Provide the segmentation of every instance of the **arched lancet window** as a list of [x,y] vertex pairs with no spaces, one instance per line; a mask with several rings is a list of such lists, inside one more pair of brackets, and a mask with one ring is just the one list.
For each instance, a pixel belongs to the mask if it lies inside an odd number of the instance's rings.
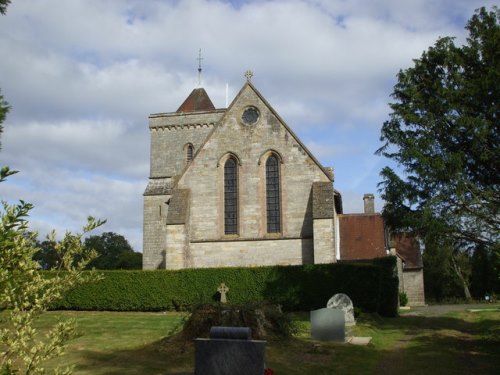
[[237,172],[237,163],[235,159],[231,157],[225,162],[224,169],[224,232],[226,235],[237,234],[238,226],[237,228],[238,214],[238,195]]
[[266,160],[266,199],[267,221],[267,233],[277,233],[281,231],[280,218],[280,186],[279,163],[278,159],[273,154]]
[[192,144],[188,144],[186,148],[186,161],[188,162],[192,161],[194,152],[194,148]]

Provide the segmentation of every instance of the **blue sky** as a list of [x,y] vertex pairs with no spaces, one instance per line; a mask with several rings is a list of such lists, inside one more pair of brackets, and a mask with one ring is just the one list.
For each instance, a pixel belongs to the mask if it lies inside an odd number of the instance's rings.
[[[465,41],[465,24],[477,7],[494,5],[494,1],[456,0],[382,0],[377,2],[340,0],[278,1],[178,1],[16,0],[9,6],[7,15],[0,18],[0,89],[12,107],[4,127],[0,163],[21,172],[0,185],[0,199],[12,202],[20,198],[36,205],[31,215],[32,228],[44,235],[54,228],[60,233],[78,230],[89,215],[109,220],[102,230],[123,234],[137,251],[142,250],[142,196],[149,173],[149,147],[148,114],[175,111],[197,84],[197,59],[200,47],[203,55],[203,85],[217,108],[224,108],[227,83],[230,102],[245,82],[244,73],[249,68],[255,73],[252,82],[322,163],[335,169],[335,188],[343,194],[344,212],[361,212],[363,193],[378,193],[379,172],[388,161],[373,154],[379,146],[380,128],[390,112],[388,105],[398,70],[407,67],[441,36],[455,36],[459,45]],[[377,198],[376,208],[381,211],[383,202]]]

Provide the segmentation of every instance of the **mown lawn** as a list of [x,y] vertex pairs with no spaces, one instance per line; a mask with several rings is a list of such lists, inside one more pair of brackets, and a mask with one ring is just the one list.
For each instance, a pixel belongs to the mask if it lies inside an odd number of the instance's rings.
[[[309,313],[295,313],[294,317],[298,327],[297,334],[292,339],[268,342],[266,353],[266,364],[278,374],[294,375],[367,374],[497,374],[500,367],[500,310],[492,311],[469,312],[465,309],[461,312],[448,313],[442,316],[403,316],[391,319],[370,315],[362,315],[353,329],[354,336],[373,336],[372,343],[367,346],[356,346],[348,344],[319,343],[311,340],[309,333]],[[123,313],[101,312],[49,312],[41,319],[41,328],[53,323],[58,319],[72,317],[78,321],[78,334],[70,342],[64,355],[50,362],[50,364],[75,365],[74,374],[179,374],[193,371],[194,359],[193,346],[189,344],[169,343],[165,338],[180,328],[185,315],[181,313]]]

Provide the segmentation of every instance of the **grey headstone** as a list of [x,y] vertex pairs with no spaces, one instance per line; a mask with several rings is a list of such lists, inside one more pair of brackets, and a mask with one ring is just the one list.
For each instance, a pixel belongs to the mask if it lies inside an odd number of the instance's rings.
[[327,303],[327,308],[332,309],[340,309],[344,311],[345,317],[345,321],[346,325],[355,325],[354,313],[354,309],[353,304],[351,300],[346,294],[338,293],[333,296]]
[[343,311],[338,309],[321,308],[317,310],[311,311],[311,335],[315,340],[326,341],[336,341],[345,342],[345,320]]
[[251,340],[251,332],[250,328],[244,327],[212,327],[210,331],[210,339],[205,339],[199,338],[195,339],[195,375],[232,375],[236,374],[247,375],[262,375],[264,371],[264,358],[266,341],[256,340]]

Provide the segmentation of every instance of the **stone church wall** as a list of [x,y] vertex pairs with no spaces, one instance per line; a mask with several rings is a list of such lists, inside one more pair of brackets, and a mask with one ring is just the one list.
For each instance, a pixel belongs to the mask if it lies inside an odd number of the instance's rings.
[[[166,244],[166,206],[164,203],[167,199],[167,195],[161,195],[157,196],[144,196],[144,208],[143,231],[144,243],[143,248],[148,250],[143,252],[143,269],[150,269],[165,268],[164,263]],[[160,211],[162,207],[165,207],[164,213]]]
[[403,271],[404,286],[404,290],[408,298],[408,304],[411,306],[417,306],[425,304],[424,290],[423,269],[411,269]]
[[216,121],[221,118],[222,112],[214,112],[216,113],[194,114],[177,114],[171,115],[163,114],[151,115],[149,125],[151,134],[150,169],[150,177],[157,177],[174,176],[180,174],[183,169],[186,165],[186,154],[185,147],[187,143],[191,143],[194,147],[194,152],[196,153],[212,130]]
[[[151,146],[151,175],[144,202],[144,269],[164,268],[175,269],[191,267],[246,266],[298,264],[335,261],[333,190],[330,174],[324,170],[252,85],[245,85],[228,109],[205,112],[157,114],[150,116]],[[238,234],[226,235],[224,225],[224,166],[229,157],[237,161],[238,201],[237,207]],[[266,162],[271,155],[279,161],[280,226],[278,233],[269,233],[267,227]],[[313,186],[314,182],[328,184],[331,191],[331,217],[316,217],[313,225]],[[189,192],[189,205],[177,206],[187,220],[171,222],[172,204],[180,190]],[[251,123],[242,121],[242,115],[250,106],[258,110],[258,119]],[[188,142],[194,146],[194,159],[188,163],[186,149]],[[157,216],[161,206],[169,210],[168,219]],[[171,193],[170,209],[168,198]]]
[[283,239],[278,240],[207,242],[191,243],[190,246],[193,267],[226,267],[230,266],[243,267],[265,266],[278,265],[296,265],[313,263],[313,239]]
[[335,250],[334,235],[334,223],[333,219],[314,219],[314,264],[323,263],[331,263],[336,262]]
[[[313,181],[329,181],[328,177],[310,157],[279,120],[251,89],[247,88],[228,111],[197,157],[190,165],[178,185],[181,188],[188,188],[192,190],[191,241],[196,242],[208,240],[232,239],[224,234],[223,192],[224,174],[224,163],[231,155],[237,159],[239,165],[238,169],[239,229],[238,239],[309,238],[313,236],[311,190]],[[271,152],[281,160],[280,169],[280,178],[282,230],[279,234],[268,234],[266,226],[265,163]],[[256,106],[260,112],[260,119],[255,125],[249,126],[241,123],[241,114],[248,105]]]

